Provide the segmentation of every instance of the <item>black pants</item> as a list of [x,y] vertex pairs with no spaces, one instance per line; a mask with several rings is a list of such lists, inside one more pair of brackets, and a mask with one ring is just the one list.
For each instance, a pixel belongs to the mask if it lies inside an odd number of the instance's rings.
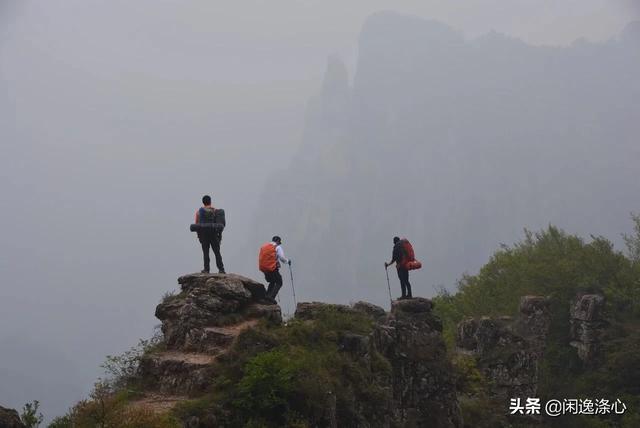
[[217,237],[202,236],[200,240],[202,247],[204,262],[204,268],[208,273],[210,270],[210,265],[209,246],[212,249],[215,256],[216,261],[216,265],[219,271],[224,272],[224,267],[221,255],[220,248],[220,239]]
[[409,282],[409,270],[402,268],[398,268],[397,271],[400,282],[402,294],[402,297],[407,297],[411,298],[412,296],[411,286]]
[[283,281],[282,277],[278,270],[272,272],[264,272],[265,280],[269,283],[266,295],[268,298],[275,299],[281,287],[282,287]]

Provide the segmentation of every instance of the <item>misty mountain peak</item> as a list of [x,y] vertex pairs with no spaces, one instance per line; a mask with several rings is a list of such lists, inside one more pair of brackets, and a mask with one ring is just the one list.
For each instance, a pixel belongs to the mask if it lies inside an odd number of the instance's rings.
[[327,65],[322,85],[322,94],[325,98],[329,97],[330,98],[336,96],[343,96],[348,93],[349,87],[349,78],[347,68],[344,62],[340,56],[335,54],[330,56],[327,61]]

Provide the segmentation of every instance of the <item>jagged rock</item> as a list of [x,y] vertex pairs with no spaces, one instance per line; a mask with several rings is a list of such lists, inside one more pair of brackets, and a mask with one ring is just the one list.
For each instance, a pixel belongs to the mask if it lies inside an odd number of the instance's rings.
[[366,355],[369,351],[370,338],[368,336],[350,333],[345,333],[340,339],[339,343],[339,347],[341,351],[348,352],[357,357],[362,357]]
[[214,273],[210,274],[200,273],[193,273],[178,277],[178,283],[180,284],[183,291],[187,291],[192,288],[198,287],[202,287],[207,284],[208,281],[212,281],[210,286],[217,286],[232,283],[241,283],[245,289],[251,293],[251,297],[255,300],[259,300],[265,297],[266,290],[262,284],[244,276],[232,273],[226,274],[218,274]]
[[301,302],[297,304],[296,310],[294,315],[296,319],[310,320],[317,319],[322,312],[328,310],[345,313],[360,313],[365,314],[377,321],[384,319],[387,315],[383,308],[367,302],[359,301],[351,306],[339,304],[334,304],[319,302]]
[[244,310],[244,314],[247,318],[254,319],[264,319],[271,322],[278,324],[282,323],[282,316],[281,309],[278,305],[268,304],[254,303],[247,306]]
[[229,277],[225,278],[212,278],[206,281],[205,285],[212,288],[212,293],[218,296],[222,299],[231,299],[240,302],[244,302],[250,300],[253,294],[247,289],[245,287],[242,281],[237,278]]
[[430,328],[438,332],[442,332],[442,324],[440,319],[434,315],[426,316],[424,314],[431,314],[433,304],[430,299],[417,297],[412,299],[398,300],[392,302],[391,312],[394,316],[394,320],[405,320],[411,322],[417,320],[429,324]]
[[518,397],[535,397],[537,392],[539,365],[544,353],[546,336],[550,324],[549,299],[539,296],[522,296],[520,304],[520,314],[515,320],[510,317],[500,317],[494,318],[486,317],[465,319],[458,324],[457,329],[456,343],[460,352],[474,356],[479,369],[490,380],[490,393],[503,399]]
[[7,408],[0,406],[0,428],[25,428],[25,425],[21,421],[18,413],[16,410]]
[[431,311],[433,305],[429,299],[417,298],[394,302],[389,317],[385,323],[377,326],[372,334],[373,347],[390,361],[392,368],[392,388],[393,402],[390,408],[394,425],[405,426],[417,426],[458,427],[462,425],[451,366],[447,357],[446,348],[441,332],[441,322]]
[[603,311],[605,301],[604,296],[597,294],[584,294],[576,296],[570,308],[571,319],[583,321],[597,321],[602,319],[602,309]]
[[361,301],[357,301],[352,307],[354,310],[365,313],[373,318],[378,321],[384,319],[387,315],[386,311],[382,308],[376,305],[367,302]]
[[594,365],[598,363],[600,359],[601,342],[608,324],[603,315],[605,301],[604,296],[597,294],[580,294],[571,302],[570,311],[570,345],[576,348],[579,357],[586,365]]
[[549,328],[550,318],[549,307],[550,309],[550,299],[540,296],[522,296],[520,303],[520,315],[516,327],[517,331],[524,336],[526,336],[533,340],[537,340],[544,341]]
[[186,353],[174,351],[157,354],[149,354],[142,357],[139,366],[139,374],[148,388],[153,388],[163,393],[176,394],[192,394],[204,391],[213,381],[213,368],[214,356],[204,354]]
[[417,297],[409,299],[398,300],[392,301],[392,312],[419,313],[426,313],[431,311],[433,307],[433,304],[431,300],[425,298]]
[[334,310],[338,312],[352,313],[355,312],[353,308],[347,305],[323,303],[321,302],[301,302],[297,304],[294,316],[298,319],[309,320],[317,319],[322,312],[328,310]]
[[201,329],[195,328],[189,331],[185,338],[184,349],[189,351],[211,353],[215,353],[221,349],[231,344],[236,336],[235,332],[221,327],[205,327]]
[[265,289],[263,285],[243,276],[232,274],[207,274],[198,273],[181,276],[178,280],[182,290],[180,294],[166,298],[156,309],[156,317],[162,321],[162,329],[167,347],[171,349],[182,349],[204,351],[213,351],[209,327],[221,327],[253,318],[262,318],[279,323],[282,319],[280,309],[277,305],[262,305],[261,302],[265,294]]

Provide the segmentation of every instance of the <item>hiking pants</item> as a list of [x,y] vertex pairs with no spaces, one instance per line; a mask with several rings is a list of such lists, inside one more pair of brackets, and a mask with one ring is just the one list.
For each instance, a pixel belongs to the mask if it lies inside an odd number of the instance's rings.
[[400,282],[402,294],[402,297],[407,297],[412,298],[412,293],[411,286],[409,282],[409,270],[402,268],[398,268],[397,271]]
[[283,284],[283,280],[281,275],[277,269],[276,271],[272,272],[264,272],[265,279],[269,284],[267,289],[266,296],[270,298],[275,299],[279,291]]
[[216,261],[216,265],[219,271],[224,271],[224,267],[221,255],[220,248],[220,239],[216,237],[203,236],[200,240],[202,247],[204,263],[204,268],[207,272],[210,271],[210,265],[209,246],[212,249],[215,256]]

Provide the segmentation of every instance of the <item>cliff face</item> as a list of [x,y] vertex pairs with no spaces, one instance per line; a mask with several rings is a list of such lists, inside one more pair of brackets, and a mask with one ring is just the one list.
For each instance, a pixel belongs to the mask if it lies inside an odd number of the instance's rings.
[[469,319],[462,321],[458,326],[456,341],[460,352],[471,355],[476,359],[480,370],[489,381],[491,394],[498,397],[503,403],[514,397],[536,397],[539,379],[539,369],[545,349],[545,339],[550,325],[549,303],[546,298],[538,296],[524,296],[521,300],[519,317],[514,320],[510,317]]
[[441,335],[442,327],[439,319],[432,314],[432,305],[431,300],[420,298],[395,302],[387,319],[375,329],[372,335],[374,347],[390,362],[392,369],[391,386],[393,393],[391,409],[394,421],[402,426],[424,426],[457,427],[462,425],[451,367],[447,355],[445,344]]
[[578,357],[588,366],[593,366],[600,362],[601,354],[601,343],[603,339],[608,322],[604,318],[604,306],[605,300],[603,296],[598,294],[580,294],[571,302],[570,309],[570,345],[577,349]]
[[[201,399],[215,392],[222,373],[238,369],[245,374],[239,378],[239,385],[245,381],[249,365],[237,362],[249,354],[252,361],[270,353],[281,356],[287,352],[298,353],[299,345],[287,349],[287,341],[303,332],[309,337],[293,340],[310,340],[308,347],[316,346],[336,365],[342,364],[358,376],[348,373],[329,380],[333,385],[314,404],[321,410],[297,415],[302,419],[320,426],[351,426],[374,427],[411,426],[457,427],[462,425],[451,368],[441,333],[441,322],[433,315],[431,300],[419,298],[395,302],[390,313],[372,304],[359,302],[351,306],[319,303],[300,303],[293,319],[283,325],[279,306],[263,304],[264,285],[237,275],[193,274],[179,278],[182,291],[177,295],[167,297],[156,309],[156,316],[161,320],[164,339],[162,347],[143,356],[139,368],[139,376],[146,392],[132,405],[156,412],[167,412],[178,404]],[[237,391],[245,387],[235,386],[233,394],[237,400],[212,402],[204,412],[182,412],[180,416],[185,425],[192,427],[229,426],[252,419],[239,413]],[[312,382],[314,368],[302,368],[286,382]],[[297,406],[295,394],[285,399],[292,401],[274,407],[281,409]],[[344,322],[353,323],[354,327],[333,327]],[[273,423],[282,416],[267,413]],[[321,372],[332,371],[336,367],[322,366]],[[327,386],[320,383],[312,388],[321,391]],[[298,363],[293,360],[285,365],[286,370]],[[263,375],[271,376],[273,367]],[[363,329],[354,326],[371,326]]]
[[192,395],[205,392],[214,380],[214,363],[231,345],[239,333],[263,319],[277,323],[282,322],[280,307],[276,305],[263,304],[265,290],[263,285],[245,277],[231,274],[193,274],[180,277],[178,281],[182,290],[180,294],[166,298],[156,309],[156,317],[162,321],[162,330],[164,337],[163,348],[161,352],[150,353],[142,358],[139,369],[141,378],[148,388],[166,394],[181,394]]

